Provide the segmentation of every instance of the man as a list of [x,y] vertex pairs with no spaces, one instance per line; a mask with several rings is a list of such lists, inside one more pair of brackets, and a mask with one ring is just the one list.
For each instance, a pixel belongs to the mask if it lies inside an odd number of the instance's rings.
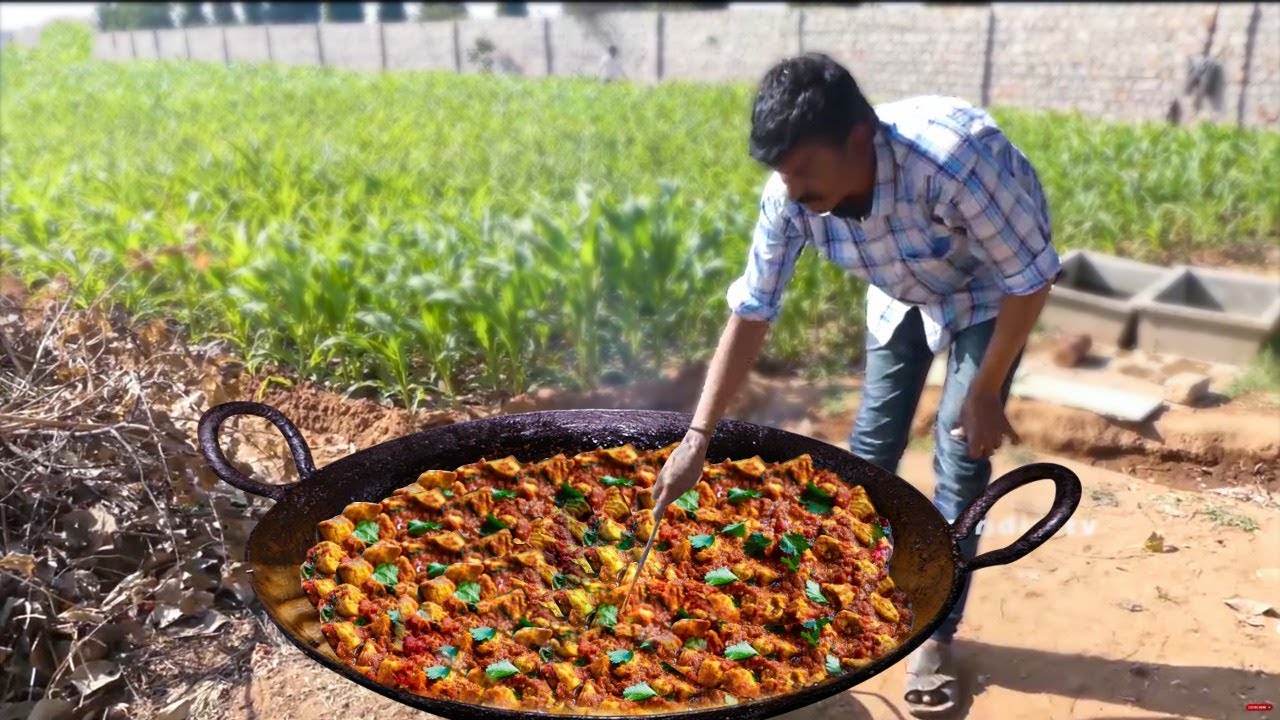
[[[731,315],[715,353],[690,429],[662,470],[655,489],[655,514],[698,481],[712,430],[745,379],[781,306],[784,289],[805,246],[868,282],[866,374],[861,404],[849,441],[852,453],[895,473],[934,354],[949,348],[946,378],[935,431],[935,505],[950,522],[986,487],[991,475],[990,457],[1006,436],[1018,443],[1003,407],[1023,347],[1060,266],[1051,241],[1049,213],[1035,170],[984,112],[953,98],[921,97],[872,108],[847,70],[826,56],[812,53],[782,61],[763,77],[753,108],[750,150],[754,158],[774,171],[765,188],[745,272],[727,291]],[[965,603],[963,596],[946,623],[909,658],[906,699],[917,718],[950,713],[962,704],[949,646]],[[970,558],[978,545],[976,536],[961,544]]]
[[614,45],[610,45],[601,61],[600,68],[600,77],[602,81],[607,82],[615,81],[621,79],[625,76],[618,58],[618,48]]

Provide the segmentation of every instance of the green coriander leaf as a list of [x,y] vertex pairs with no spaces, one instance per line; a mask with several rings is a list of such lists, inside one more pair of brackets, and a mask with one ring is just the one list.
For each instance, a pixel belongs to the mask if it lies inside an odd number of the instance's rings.
[[555,656],[554,650],[548,646],[540,649],[539,652],[539,656],[543,662],[552,662]]
[[705,575],[704,580],[707,584],[714,586],[721,586],[740,580],[729,568],[722,567],[718,569],[710,571]]
[[752,532],[744,544],[744,552],[749,555],[759,556],[762,557],[767,549],[771,546],[772,542],[768,536],[758,532]]
[[809,621],[802,623],[803,629],[800,634],[806,639],[811,646],[817,647],[819,643],[819,639],[823,628],[831,623],[831,618],[820,618],[818,619]]
[[783,565],[792,571],[797,572],[799,571],[800,559],[798,556],[785,556],[780,559]]
[[379,538],[379,527],[377,523],[372,521],[362,521],[356,525],[353,535],[367,545],[370,545],[377,542]]
[[441,647],[439,651],[441,655],[451,660],[455,659],[460,651],[454,646],[450,645],[446,645]]
[[699,497],[697,491],[691,489],[675,500],[674,504],[689,513],[693,513],[699,509]]
[[838,675],[843,673],[843,668],[839,659],[832,655],[828,654],[826,657],[824,667],[828,674],[833,675]]
[[806,581],[805,591],[806,597],[812,602],[820,604],[829,604],[822,592],[819,583],[812,580]]
[[634,655],[633,651],[624,649],[607,652],[608,656],[612,664],[617,665],[624,664],[632,660]]
[[737,538],[742,538],[746,536],[746,527],[745,522],[737,522],[723,527],[720,532],[726,535]]
[[363,627],[369,625],[370,622],[367,618],[361,617],[354,620],[354,625],[358,627]]
[[438,523],[430,521],[410,520],[408,527],[408,532],[411,537],[419,537],[429,531],[434,531],[442,529],[442,526]]
[[497,680],[519,674],[519,669],[508,660],[504,660],[499,662],[488,665],[485,671],[487,676],[493,680]]
[[676,616],[680,619],[689,619],[692,617],[687,611],[682,608],[678,608],[676,612]]
[[465,581],[458,585],[453,595],[468,605],[474,604],[480,602],[481,587],[477,582]]
[[454,494],[452,490],[447,489],[443,490],[442,489],[442,494],[446,497],[452,497]]
[[319,614],[322,622],[328,623],[333,621],[334,613],[333,606],[325,605],[320,607]]
[[480,528],[481,536],[487,536],[508,528],[508,525],[493,515],[487,515]]
[[706,534],[693,535],[689,538],[692,548],[696,550],[701,550],[712,546],[715,540],[714,536]]
[[735,487],[730,489],[728,493],[728,500],[734,504],[739,504],[751,499],[756,499],[761,497],[761,491],[745,489]]
[[744,642],[730,646],[725,649],[724,654],[726,658],[737,661],[756,656],[759,654],[750,644]]
[[430,680],[440,680],[446,678],[450,673],[450,668],[439,665],[435,665],[426,669],[426,677]]
[[496,635],[495,629],[490,627],[478,627],[470,630],[470,633],[474,641],[478,643],[485,642],[493,639]]
[[555,501],[557,505],[563,508],[575,517],[579,517],[590,512],[590,508],[583,493],[567,483],[563,483],[555,496]]
[[428,578],[435,578],[442,575],[446,572],[448,565],[433,562],[428,564]]
[[654,648],[654,644],[652,640],[647,639],[638,644],[638,649],[643,650],[649,650]]
[[696,637],[692,637],[684,642],[684,648],[695,650],[706,650],[707,646],[707,643],[705,639]]
[[635,545],[636,540],[634,534],[630,533],[625,533],[617,546],[621,550],[631,550]]
[[624,688],[623,695],[624,699],[630,701],[637,702],[657,697],[657,692],[645,682],[644,682]]
[[602,605],[597,609],[596,623],[604,627],[612,629],[616,626],[618,618],[618,608],[613,605]]
[[310,579],[314,578],[316,572],[313,563],[306,563],[301,566],[301,574],[304,579]]
[[517,624],[517,628],[520,629],[532,627],[538,627],[530,621],[525,617],[521,617]]
[[787,533],[782,536],[780,543],[780,548],[783,553],[787,555],[800,555],[811,547],[804,535],[800,533]]
[[635,481],[630,478],[623,478],[607,476],[604,476],[599,479],[603,485],[611,487],[626,486],[633,486]]
[[657,543],[656,542],[654,547],[658,550],[664,552],[670,550],[672,546],[669,541],[661,541]]
[[573,664],[578,667],[584,667],[589,663],[585,657],[580,657],[574,660]]
[[393,624],[402,624],[402,620],[399,610],[393,609],[386,612]]
[[872,530],[871,535],[873,544],[876,544],[880,538],[890,536],[890,528],[886,525],[882,525],[878,522],[876,522],[872,524]]
[[552,579],[552,587],[556,590],[563,589],[567,583],[567,579],[565,575],[556,573]]
[[808,483],[801,495],[801,501],[805,503],[808,510],[816,514],[826,514],[830,512],[834,503],[833,497],[827,492],[818,487],[812,483]]
[[377,566],[372,576],[374,580],[378,582],[389,590],[395,586],[398,581],[398,567],[392,564],[382,564]]
[[491,489],[491,493],[492,499],[496,501],[498,500],[513,499],[517,497],[516,492],[504,489]]
[[583,545],[589,547],[601,544],[597,530],[589,529],[583,532]]

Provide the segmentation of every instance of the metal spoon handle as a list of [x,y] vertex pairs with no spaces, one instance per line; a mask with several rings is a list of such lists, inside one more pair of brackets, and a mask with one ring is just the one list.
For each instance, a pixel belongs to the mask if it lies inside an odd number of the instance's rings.
[[665,515],[665,511],[658,515],[656,519],[652,530],[639,560],[639,564],[631,582],[627,593],[619,610],[620,614],[624,611],[634,590],[639,578],[645,567],[647,560],[655,541],[658,530]]

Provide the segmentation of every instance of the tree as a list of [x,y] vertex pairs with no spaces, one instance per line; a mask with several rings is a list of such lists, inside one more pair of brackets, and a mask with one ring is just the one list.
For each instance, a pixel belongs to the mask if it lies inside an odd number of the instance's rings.
[[396,22],[403,22],[407,20],[407,14],[404,2],[383,2],[378,4],[377,17],[378,21],[383,23]]
[[267,3],[266,14],[267,22],[273,24],[301,24],[318,23],[321,18],[321,3],[283,2],[275,2]]
[[468,13],[465,4],[460,2],[422,2],[418,17],[419,21],[428,21],[449,20],[467,17]]
[[[212,3],[213,23],[220,25],[233,25],[238,23],[238,18],[231,3]],[[245,10],[247,14],[248,8],[251,3],[245,3]]]
[[267,19],[267,3],[263,2],[248,2],[243,4],[244,19],[247,24],[263,24]]
[[527,3],[521,2],[516,2],[512,3],[496,3],[496,15],[502,17],[528,17],[528,11]]
[[174,27],[169,5],[165,3],[102,3],[97,9],[98,23],[100,28],[105,31],[145,29],[161,29]]
[[180,27],[189,27],[207,24],[207,20],[204,14],[202,7],[203,3],[195,2],[187,3],[173,3],[176,7],[177,23]]
[[333,2],[325,4],[326,21],[338,23],[360,23],[364,21],[364,12],[363,3],[357,2]]

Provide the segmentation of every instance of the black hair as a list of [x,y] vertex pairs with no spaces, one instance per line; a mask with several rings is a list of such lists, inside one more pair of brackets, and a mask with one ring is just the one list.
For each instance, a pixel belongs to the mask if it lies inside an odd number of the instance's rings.
[[761,82],[753,105],[750,141],[750,155],[758,162],[774,168],[799,142],[816,141],[834,145],[844,143],[853,127],[874,119],[874,111],[847,69],[825,54],[812,52],[781,60],[765,74]]
[[612,56],[616,56],[618,52],[616,45],[610,45],[608,48],[608,53]]

